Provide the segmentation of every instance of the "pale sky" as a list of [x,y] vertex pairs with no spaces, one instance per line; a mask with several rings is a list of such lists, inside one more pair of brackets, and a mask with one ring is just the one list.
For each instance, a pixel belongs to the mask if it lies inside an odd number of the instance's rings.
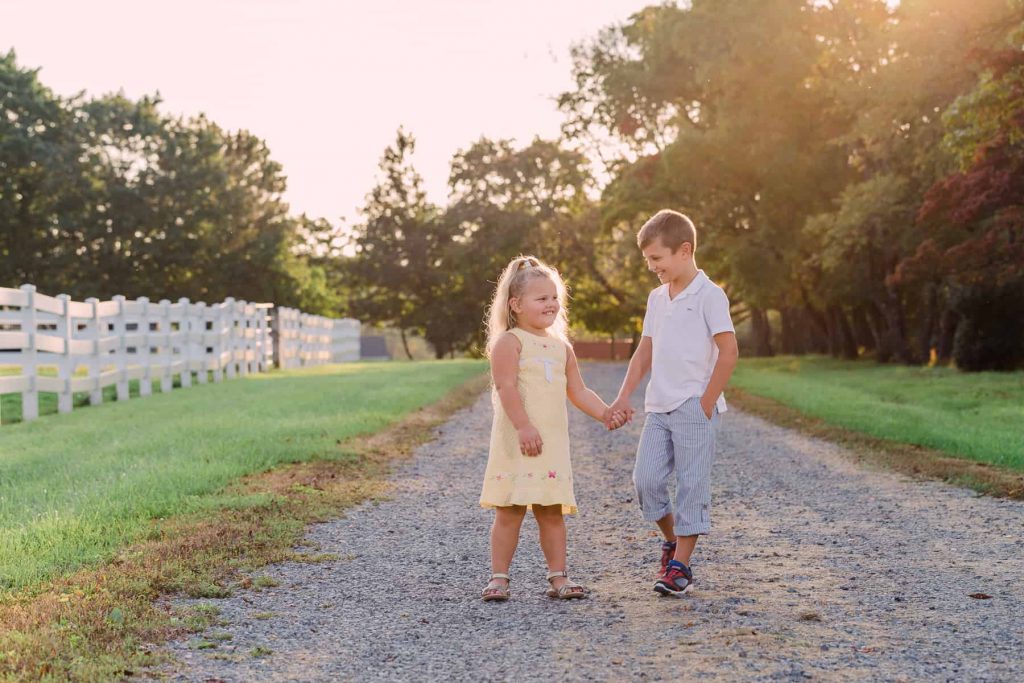
[[159,91],[168,114],[205,114],[228,130],[247,129],[268,142],[273,158],[284,165],[292,211],[353,223],[364,197],[374,184],[377,162],[401,124],[418,139],[414,162],[433,201],[445,202],[449,158],[482,136],[514,139],[523,146],[535,136],[557,137],[562,119],[552,98],[571,86],[569,47],[657,0],[433,0],[367,0],[363,2],[317,0],[0,0],[0,50],[15,49],[20,67],[41,68],[40,80],[58,93],[99,95],[121,89],[132,98]]

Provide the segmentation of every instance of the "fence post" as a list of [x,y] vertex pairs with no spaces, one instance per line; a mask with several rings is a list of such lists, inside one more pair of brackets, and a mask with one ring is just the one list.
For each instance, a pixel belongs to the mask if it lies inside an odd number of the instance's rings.
[[272,350],[272,363],[277,369],[282,369],[281,344],[281,308],[275,305],[271,310],[271,321],[270,330]]
[[192,386],[191,364],[193,356],[192,321],[190,300],[184,296],[178,300],[181,310],[178,333],[180,353],[184,366],[180,373],[181,388],[187,388]]
[[226,369],[226,375],[227,379],[232,379],[236,376],[235,359],[235,299],[229,296],[222,305],[221,309],[222,321],[227,326],[227,336],[226,345],[228,353],[228,361]]
[[249,302],[242,300],[235,303],[235,313],[234,318],[236,322],[235,352],[238,359],[238,374],[243,377],[249,375],[248,354],[249,341],[248,330],[248,320],[245,314]]
[[250,373],[257,373],[261,371],[262,365],[259,359],[259,354],[262,347],[262,341],[259,316],[263,311],[254,303],[247,304],[247,330],[248,348],[250,349],[249,366]]
[[148,297],[140,297],[136,300],[140,305],[142,310],[140,315],[139,330],[143,337],[141,345],[136,350],[143,368],[143,375],[139,382],[139,390],[140,396],[148,396],[152,394],[152,384],[150,332],[150,303]]
[[211,325],[215,340],[213,348],[215,365],[213,377],[215,383],[221,382],[224,378],[224,365],[222,358],[224,352],[225,336],[225,303],[212,305],[214,316]]
[[102,403],[103,397],[100,382],[101,365],[102,358],[100,352],[101,328],[98,307],[99,300],[93,296],[84,301],[91,305],[91,322],[90,322],[92,345],[88,369],[90,377],[95,384],[90,390],[90,405],[98,405]]
[[[210,357],[207,353],[207,312],[208,310],[206,302],[200,302],[197,304],[196,317],[198,324],[198,346],[196,349],[197,356],[201,361],[196,377],[200,385],[208,383],[208,366]],[[211,331],[213,326],[211,321]]]
[[157,329],[157,338],[163,341],[157,347],[157,358],[159,365],[161,393],[169,393],[173,387],[172,367],[173,359],[173,346],[171,340],[170,310],[169,312],[170,301],[162,298],[159,302]]
[[60,391],[58,395],[58,412],[63,413],[71,412],[73,404],[73,397],[71,389],[71,374],[73,370],[73,358],[71,352],[72,330],[70,311],[71,296],[64,294],[60,294],[56,297],[62,302],[62,312],[57,324],[57,333],[62,338],[63,346],[60,359],[57,363],[58,377],[62,381]]
[[28,348],[23,351],[22,359],[23,372],[28,381],[28,387],[22,394],[22,419],[26,422],[37,418],[39,414],[39,406],[37,384],[38,371],[37,346],[37,338],[38,334],[35,305],[35,298],[36,286],[29,284],[24,284],[20,288],[26,295],[27,300],[22,312],[23,317],[21,327],[28,336]]
[[118,309],[114,330],[119,338],[118,348],[115,355],[115,362],[118,372],[118,379],[116,385],[116,393],[117,401],[124,401],[130,398],[129,381],[127,377],[127,344],[125,338],[127,331],[127,323],[124,309],[125,299],[124,295],[116,295],[111,299],[117,303]]

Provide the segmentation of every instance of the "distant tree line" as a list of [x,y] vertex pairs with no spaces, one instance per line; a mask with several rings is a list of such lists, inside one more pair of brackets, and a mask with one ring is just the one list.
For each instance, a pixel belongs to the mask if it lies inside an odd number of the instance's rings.
[[447,205],[430,203],[412,161],[415,139],[403,129],[382,156],[378,177],[352,227],[290,214],[281,199],[285,178],[262,141],[244,132],[229,134],[204,118],[174,119],[159,114],[156,100],[56,98],[9,55],[0,62],[0,255],[4,282],[35,282],[52,291],[269,299],[320,312],[344,313],[427,338],[439,356],[480,349],[484,309],[501,266],[517,252],[535,253],[560,268],[572,289],[572,321],[587,331],[636,338],[652,280],[635,245],[634,233],[645,218],[663,206],[687,212],[699,226],[698,263],[727,288],[748,356],[811,352],[905,363],[950,362],[969,370],[1016,368],[1024,361],[1024,5],[1021,0],[833,0],[696,0],[683,6],[651,6],[573,49],[573,88],[557,99],[565,118],[562,137],[519,146],[508,140],[479,139],[452,157]]
[[301,307],[314,313],[338,309],[339,297],[328,289],[326,271],[298,254],[302,231],[311,221],[290,216],[282,197],[286,180],[281,166],[271,159],[265,142],[247,132],[229,133],[205,117],[177,118],[160,113],[155,96],[133,101],[119,94],[88,99],[83,96],[60,97],[39,82],[38,71],[18,66],[14,51],[0,56],[0,284],[13,287],[30,282],[46,293],[67,293],[76,298],[124,296],[218,301],[228,296]]
[[[356,227],[356,256],[344,264],[361,284],[349,300],[412,329],[421,329],[440,351],[479,344],[480,315],[500,264],[519,251],[532,251],[558,264],[573,288],[573,319],[592,331],[636,335],[651,280],[632,239],[642,221],[661,206],[690,213],[699,227],[698,262],[727,287],[737,321],[749,323],[744,354],[817,353],[908,363],[949,362],[970,370],[1015,368],[1024,360],[1024,4],[1017,0],[902,0],[896,7],[877,0],[695,0],[686,6],[651,6],[574,49],[574,88],[558,99],[566,118],[562,140],[516,148],[506,141],[481,140],[454,157],[448,207],[429,206],[407,158],[413,142],[404,131],[382,160],[383,184],[369,197],[367,220]],[[610,179],[595,196],[595,172]]]

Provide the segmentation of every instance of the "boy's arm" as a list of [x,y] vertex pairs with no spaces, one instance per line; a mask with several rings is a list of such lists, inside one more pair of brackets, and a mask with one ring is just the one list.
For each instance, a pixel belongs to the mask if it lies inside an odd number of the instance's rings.
[[504,411],[517,431],[522,454],[533,456],[541,454],[542,441],[539,433],[530,421],[524,407],[518,387],[518,373],[520,352],[518,339],[512,334],[507,334],[499,339],[491,353],[491,366],[492,380]]
[[586,386],[579,369],[577,358],[571,345],[566,344],[567,352],[566,368],[567,390],[567,395],[572,404],[586,414],[599,421],[605,422],[605,416],[608,406],[597,394]]
[[701,406],[706,416],[711,419],[715,404],[728,382],[736,366],[738,359],[738,347],[735,332],[722,332],[712,337],[719,350],[718,357],[706,389],[700,400]]
[[649,371],[652,363],[653,345],[651,336],[642,336],[637,348],[630,361],[627,372],[616,398],[607,411],[606,416],[608,417],[617,412],[624,412],[627,419],[631,419],[634,411],[629,402],[629,398]]

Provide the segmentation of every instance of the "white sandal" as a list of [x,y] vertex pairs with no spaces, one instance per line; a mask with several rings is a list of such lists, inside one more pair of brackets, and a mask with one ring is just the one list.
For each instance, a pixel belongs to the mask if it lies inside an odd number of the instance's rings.
[[546,595],[551,598],[564,599],[581,599],[586,597],[586,591],[585,587],[569,579],[566,571],[553,571],[547,573],[547,579],[550,583],[553,578],[562,577],[566,578],[566,582],[556,590],[553,586],[546,591]]
[[[510,575],[503,573],[493,573],[490,577],[488,584],[482,591],[482,601],[505,601],[509,599],[510,595]],[[504,579],[506,582],[505,586],[492,586],[492,582],[496,579]]]

